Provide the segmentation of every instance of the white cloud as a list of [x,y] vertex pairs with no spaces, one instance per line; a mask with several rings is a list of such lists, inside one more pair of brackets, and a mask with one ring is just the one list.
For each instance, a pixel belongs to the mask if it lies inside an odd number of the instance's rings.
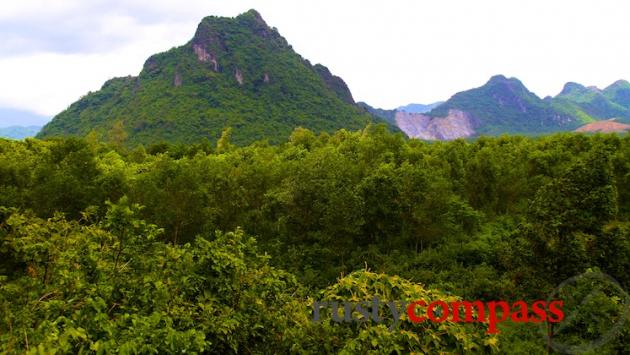
[[76,8],[81,2],[73,0],[56,0],[54,4],[47,0],[24,0],[22,1],[11,1],[3,2],[2,7],[2,11],[0,11],[0,20],[29,17],[27,18],[41,18],[47,16],[51,16],[62,15]]
[[176,27],[153,25],[136,29],[140,39],[125,44],[114,51],[102,53],[62,53],[36,52],[21,56],[0,59],[0,75],[3,79],[0,85],[0,106],[24,109],[51,116],[61,111],[89,91],[97,91],[106,80],[116,77],[138,74],[144,62],[151,54],[167,50],[172,47],[173,40],[181,39],[183,30]]
[[630,79],[630,46],[626,45],[630,30],[626,20],[630,4],[626,0],[574,1],[437,0],[425,1],[400,0],[396,1],[304,1],[236,0],[227,2],[215,0],[173,1],[160,0],[104,1],[63,0],[59,1],[26,0],[0,4],[0,105],[24,108],[51,115],[57,113],[89,90],[97,90],[104,81],[114,76],[136,75],[149,55],[184,43],[191,38],[201,18],[209,15],[234,16],[251,8],[257,8],[269,24],[278,28],[298,52],[314,63],[321,62],[347,81],[356,99],[378,106],[388,108],[411,102],[428,102],[446,99],[456,92],[481,85],[491,76],[498,73],[517,77],[539,96],[555,95],[567,80],[590,85],[605,86],[620,78]]

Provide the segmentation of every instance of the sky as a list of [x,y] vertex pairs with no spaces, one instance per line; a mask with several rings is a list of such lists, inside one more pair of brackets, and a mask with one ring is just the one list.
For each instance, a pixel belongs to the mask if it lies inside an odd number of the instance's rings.
[[258,10],[269,25],[277,28],[297,52],[314,63],[321,63],[345,80],[357,101],[364,101],[375,107],[391,108],[410,103],[429,103],[448,99],[454,93],[483,85],[492,75],[499,74],[518,78],[538,96],[556,95],[568,81],[604,87],[619,79],[630,79],[630,28],[627,17],[630,12],[630,2],[626,0],[526,0],[391,0],[387,1],[357,0],[278,1],[256,0],[109,0],[20,0],[0,3],[0,109],[17,109],[51,117],[90,91],[97,91],[107,79],[118,76],[137,75],[148,56],[187,43],[203,16],[213,15],[233,17],[252,8]]

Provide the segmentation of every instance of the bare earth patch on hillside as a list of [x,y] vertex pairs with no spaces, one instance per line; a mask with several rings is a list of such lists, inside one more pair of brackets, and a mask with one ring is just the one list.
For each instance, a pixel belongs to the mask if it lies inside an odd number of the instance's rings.
[[590,123],[582,126],[575,130],[577,132],[595,133],[596,132],[607,133],[620,132],[624,132],[630,130],[630,125],[617,122],[613,120],[606,120],[604,121],[599,121]]

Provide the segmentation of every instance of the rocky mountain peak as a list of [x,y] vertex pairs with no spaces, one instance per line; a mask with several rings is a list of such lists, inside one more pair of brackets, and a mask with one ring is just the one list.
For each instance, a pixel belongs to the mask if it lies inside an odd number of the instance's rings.
[[503,75],[495,75],[486,83],[485,87],[492,89],[498,90],[505,94],[509,92],[517,95],[523,92],[527,92],[528,90],[520,80],[514,77],[508,78]]
[[612,84],[604,89],[604,91],[608,91],[620,89],[626,89],[630,88],[630,84],[628,81],[624,80],[617,80]]
[[319,132],[331,132],[339,128],[358,129],[377,119],[356,106],[347,85],[323,66],[314,67],[294,50],[275,28],[270,28],[257,11],[251,10],[235,17],[206,17],[198,24],[194,37],[184,45],[150,56],[139,76],[128,79],[114,79],[99,91],[86,96],[55,117],[40,136],[50,136],[74,134],[83,135],[95,129],[106,133],[121,116],[126,117],[125,128],[128,134],[127,145],[146,144],[158,141],[189,142],[203,138],[218,139],[225,127],[234,127],[232,138],[235,144],[246,144],[262,139],[278,142],[288,136],[295,127],[302,127]]
[[489,83],[503,83],[508,81],[509,79],[503,75],[499,74],[500,75],[495,75],[490,78],[488,82]]
[[268,26],[261,15],[258,11],[254,9],[251,9],[246,12],[236,17],[239,19],[251,19],[259,26],[268,27]]
[[567,95],[578,92],[582,92],[587,91],[586,87],[578,83],[574,82],[567,82],[564,86],[562,91],[561,91],[560,95]]

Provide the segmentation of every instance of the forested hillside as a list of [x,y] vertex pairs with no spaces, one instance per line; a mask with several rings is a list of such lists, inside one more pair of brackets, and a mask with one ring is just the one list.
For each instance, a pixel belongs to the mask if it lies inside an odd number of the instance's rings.
[[297,53],[275,28],[269,27],[257,11],[251,10],[234,18],[208,16],[201,21],[193,38],[186,44],[152,56],[147,59],[139,75],[110,79],[98,91],[89,93],[68,107],[43,128],[37,137],[84,136],[91,134],[105,141],[122,141],[129,146],[165,141],[173,143],[195,143],[207,139],[216,142],[225,128],[231,127],[235,129],[232,141],[238,144],[247,144],[264,138],[274,143],[285,141],[295,127],[302,127],[331,133],[339,129],[359,129],[378,119],[357,107],[345,82],[322,65],[313,65]]
[[[371,126],[360,131],[316,134],[306,129],[295,129],[286,143],[275,145],[259,142],[243,147],[234,146],[226,133],[216,144],[170,145],[165,143],[128,150],[124,145],[77,139],[53,140],[0,141],[0,352],[67,353],[172,353],[176,352],[237,353],[366,353],[372,351],[383,353],[501,353],[543,354],[561,344],[585,349],[592,342],[607,339],[591,353],[623,353],[630,341],[630,325],[623,322],[629,299],[612,284],[598,285],[600,271],[612,276],[626,290],[630,285],[630,136],[564,134],[539,138],[505,137],[430,143],[405,139],[381,126]],[[386,300],[415,299],[541,300],[562,297],[568,321],[562,325],[503,322],[497,335],[488,334],[484,323],[414,323],[404,320],[391,332],[389,322],[336,323],[329,318],[313,323],[313,300],[370,300],[376,296]],[[570,284],[570,297],[553,292],[564,280],[587,273]]]
[[596,87],[586,87],[577,83],[567,83],[560,94],[549,100],[557,111],[577,117],[581,117],[583,122],[596,120],[617,119],[623,121],[627,121],[630,116],[630,105],[628,101],[624,99],[630,91],[630,85],[627,81],[621,80],[602,90]]
[[432,117],[448,117],[451,110],[458,110],[470,114],[477,135],[523,134],[532,135],[553,132],[571,130],[584,123],[581,118],[567,113],[557,111],[548,103],[529,91],[521,81],[515,78],[507,78],[502,75],[494,76],[483,86],[455,94],[443,104],[430,111],[428,115]]

